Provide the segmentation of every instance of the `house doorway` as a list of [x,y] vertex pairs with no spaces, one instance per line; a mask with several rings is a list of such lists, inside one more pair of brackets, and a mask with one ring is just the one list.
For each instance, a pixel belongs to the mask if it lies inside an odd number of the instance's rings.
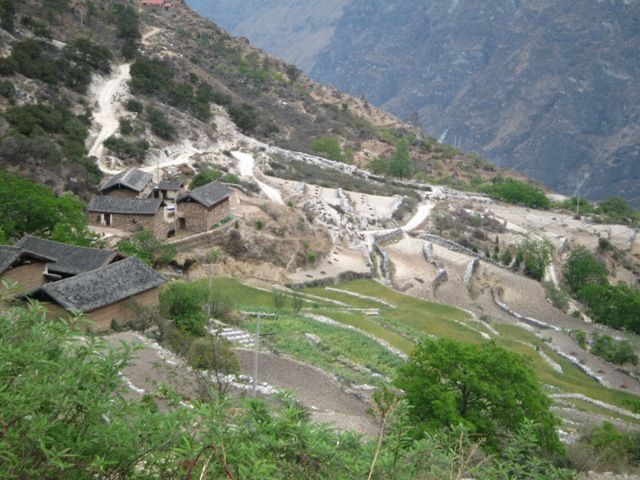
[[182,218],[179,218],[179,229],[182,230],[186,230],[186,220],[183,216]]

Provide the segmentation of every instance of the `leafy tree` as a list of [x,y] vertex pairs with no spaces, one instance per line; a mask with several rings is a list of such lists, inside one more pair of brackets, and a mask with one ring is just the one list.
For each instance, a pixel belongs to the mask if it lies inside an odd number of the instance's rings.
[[634,352],[633,347],[628,340],[617,340],[607,335],[596,335],[594,337],[594,341],[590,351],[594,354],[603,358],[608,361],[617,365],[622,365],[626,363],[634,365],[638,365],[638,355]]
[[486,438],[488,446],[497,450],[508,434],[517,432],[529,419],[537,424],[537,437],[541,446],[550,451],[561,452],[562,448],[555,430],[558,421],[550,411],[551,402],[544,394],[539,383],[528,366],[525,358],[504,349],[491,342],[480,345],[468,345],[448,340],[436,340],[426,339],[415,348],[408,363],[401,368],[395,382],[398,387],[404,390],[408,401],[413,406],[413,417],[418,424],[427,429],[436,429],[462,424]]
[[576,293],[587,284],[605,284],[608,280],[608,272],[605,266],[597,260],[595,256],[584,246],[579,246],[572,250],[564,266],[564,279],[572,292]]
[[82,245],[91,243],[91,237],[87,230],[87,221],[84,211],[84,204],[70,193],[58,197],[47,187],[8,173],[0,171],[0,226],[9,238],[17,238],[26,233],[34,234]]
[[[136,479],[165,478],[258,478],[267,480],[303,478],[367,478],[377,444],[350,432],[337,433],[326,427],[310,424],[305,410],[289,395],[282,395],[274,408],[259,400],[239,401],[194,402],[187,408],[179,395],[166,386],[160,393],[167,408],[158,409],[154,394],[147,394],[137,401],[127,388],[121,372],[132,361],[133,351],[124,345],[115,350],[99,337],[88,336],[79,341],[79,334],[66,323],[47,320],[41,306],[0,310],[0,420],[2,424],[0,478],[84,479],[90,478]],[[559,468],[534,454],[541,448],[537,425],[525,422],[497,455],[483,456],[471,432],[459,427],[450,432],[441,430],[428,434],[415,441],[405,435],[413,421],[403,401],[390,419],[388,434],[381,444],[373,478],[416,479],[473,478],[479,480],[566,480],[574,477],[573,473]]]
[[603,285],[599,284],[587,284],[579,290],[577,297],[585,306],[589,315],[596,321],[600,323],[605,324],[617,329],[627,329],[636,333],[640,333],[640,316],[637,315],[640,310],[640,291],[622,283],[615,286],[607,283]]
[[331,136],[322,136],[314,139],[311,145],[311,149],[316,153],[321,154],[332,160],[342,162],[350,162],[351,158],[348,152],[344,152],[340,144],[336,138]]
[[496,179],[493,183],[482,188],[483,191],[493,198],[507,202],[507,203],[520,204],[533,208],[549,209],[551,203],[544,191],[539,188],[524,182],[509,178],[505,180],[501,179]]
[[110,136],[104,143],[104,145],[112,154],[121,159],[134,158],[141,162],[145,157],[147,152],[150,147],[149,143],[144,139],[134,141],[130,141],[114,136]]
[[402,139],[398,144],[394,153],[390,160],[388,167],[389,173],[393,176],[403,178],[410,178],[413,174],[413,167],[410,155],[408,142],[406,139]]
[[222,176],[222,172],[218,170],[214,169],[207,169],[195,175],[192,179],[190,184],[190,188],[193,189],[207,184],[217,180]]
[[542,280],[545,274],[547,268],[551,263],[553,256],[553,245],[547,240],[538,239],[528,235],[520,244],[518,248],[518,253],[516,260],[520,257],[524,265],[524,273],[537,280]]
[[229,341],[220,336],[197,338],[191,343],[188,354],[189,363],[193,367],[199,370],[204,370],[205,377],[200,384],[206,389],[209,385],[209,376],[213,375],[218,396],[224,396],[230,385],[230,377],[239,372],[239,364],[236,356]]
[[207,297],[206,289],[194,284],[190,284],[182,282],[173,282],[163,289],[160,296],[160,311],[165,317],[174,321],[177,328],[193,336],[199,337],[205,335],[205,316],[204,307]]
[[160,267],[169,264],[175,257],[177,252],[175,246],[162,242],[155,237],[153,233],[147,230],[143,230],[134,234],[128,239],[123,240],[118,243],[118,251],[128,256],[136,256],[146,263],[154,267]]

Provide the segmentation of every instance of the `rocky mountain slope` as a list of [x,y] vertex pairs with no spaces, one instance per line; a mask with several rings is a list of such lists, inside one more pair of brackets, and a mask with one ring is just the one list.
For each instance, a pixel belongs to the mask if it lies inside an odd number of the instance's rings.
[[[93,2],[91,10],[76,2],[55,3],[32,1],[16,4],[11,28],[0,28],[3,45],[0,74],[5,94],[0,96],[0,165],[46,183],[58,192],[71,190],[86,197],[100,177],[95,160],[106,174],[129,165],[181,164],[185,155],[194,161],[209,161],[207,144],[218,141],[227,124],[262,141],[291,150],[314,153],[313,141],[321,137],[336,145],[343,160],[361,165],[392,153],[399,138],[410,136],[416,169],[433,178],[468,179],[472,177],[492,178],[496,170],[472,157],[433,142],[424,143],[425,134],[366,102],[317,84],[305,77],[298,69],[251,46],[245,39],[234,38],[178,1],[172,9],[139,9],[138,2]],[[41,111],[24,114],[34,104],[44,105],[74,124],[83,124],[75,137],[63,128],[42,125]],[[143,106],[109,107],[115,96],[122,99],[126,89],[126,97]],[[106,51],[96,50],[94,60],[85,63],[81,56],[96,46],[106,47]],[[113,135],[109,149],[102,149],[102,142]],[[84,52],[78,38],[90,41]],[[96,132],[97,123],[110,127]],[[125,121],[124,132],[118,120]]]
[[640,163],[640,131],[638,69],[640,2],[618,0],[565,2],[554,0],[480,2],[476,0],[438,1],[417,0],[386,2],[333,1],[325,10],[312,0],[277,2],[253,2],[189,0],[192,5],[238,35],[246,35],[258,45],[302,66],[314,79],[331,84],[354,95],[365,95],[372,103],[403,118],[418,118],[427,131],[465,149],[475,151],[503,166],[516,169],[564,193],[585,195],[595,200],[618,194],[640,206]]

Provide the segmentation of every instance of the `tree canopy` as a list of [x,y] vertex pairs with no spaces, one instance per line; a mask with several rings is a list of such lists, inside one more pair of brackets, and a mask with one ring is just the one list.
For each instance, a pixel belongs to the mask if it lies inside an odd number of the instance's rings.
[[409,150],[409,145],[407,140],[403,138],[399,142],[393,155],[390,160],[388,167],[389,173],[393,176],[403,178],[410,178],[413,174],[413,167]]
[[396,385],[405,391],[407,400],[413,407],[412,412],[416,421],[426,429],[436,429],[461,424],[484,437],[490,447],[497,448],[511,434],[515,432],[528,420],[532,421],[538,426],[537,434],[543,447],[550,451],[558,452],[562,450],[555,428],[558,422],[550,410],[550,401],[543,392],[539,383],[528,366],[524,357],[508,351],[491,342],[480,345],[470,345],[448,340],[436,340],[426,339],[415,348],[408,363],[402,367],[396,380]]
[[87,246],[93,242],[94,238],[87,230],[87,219],[84,212],[84,205],[78,198],[71,194],[57,196],[47,187],[0,170],[0,227],[9,238],[18,238],[27,233],[51,238],[58,241]]
[[584,246],[579,246],[572,250],[564,266],[564,279],[571,291],[576,293],[581,289],[588,284],[606,284],[608,277],[608,272],[604,265],[598,261],[596,257]]

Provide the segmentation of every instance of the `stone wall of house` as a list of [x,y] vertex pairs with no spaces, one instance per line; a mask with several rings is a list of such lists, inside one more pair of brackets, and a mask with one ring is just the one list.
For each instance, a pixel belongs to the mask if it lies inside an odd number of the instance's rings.
[[134,191],[127,188],[114,188],[102,194],[113,197],[122,198],[138,198],[138,193]]
[[86,316],[94,323],[90,325],[91,330],[95,332],[103,332],[111,329],[112,320],[123,326],[136,317],[136,306],[148,307],[149,306],[157,305],[159,301],[159,288],[155,288],[140,294],[111,305],[87,313]]
[[[35,261],[28,264],[24,264],[6,271],[0,276],[0,280],[8,282],[10,284],[17,284],[15,288],[11,288],[11,294],[17,295],[42,286],[46,281],[44,276],[45,264],[44,262]],[[0,285],[0,291],[4,288]]]
[[230,215],[229,199],[226,199],[207,209],[207,208],[196,202],[179,202],[177,209],[177,214],[180,219],[184,219],[184,228],[181,227],[181,230],[196,233],[207,231],[211,229],[216,224],[226,217]]
[[[154,215],[111,214],[111,223],[110,227],[130,232],[137,232],[143,230],[149,230],[158,238],[162,239],[167,237],[169,230],[174,227],[173,223],[168,223],[164,221],[162,208]],[[90,212],[90,221],[91,225],[100,226],[105,226],[100,223],[100,213]]]

